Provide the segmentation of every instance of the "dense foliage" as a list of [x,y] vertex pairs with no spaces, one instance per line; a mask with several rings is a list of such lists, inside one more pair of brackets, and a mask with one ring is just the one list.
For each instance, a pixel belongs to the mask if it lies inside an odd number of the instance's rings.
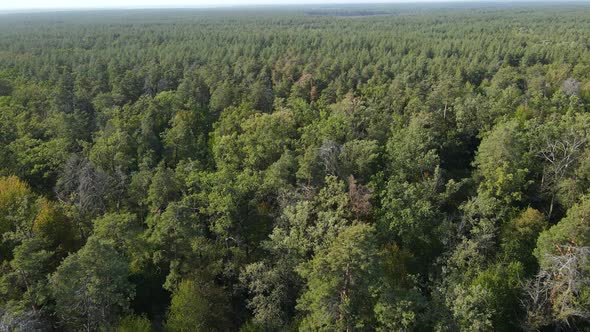
[[585,5],[487,5],[394,6],[223,10],[114,11],[4,14],[0,18],[0,331],[62,330],[71,331],[463,331],[580,330],[590,326],[590,7]]

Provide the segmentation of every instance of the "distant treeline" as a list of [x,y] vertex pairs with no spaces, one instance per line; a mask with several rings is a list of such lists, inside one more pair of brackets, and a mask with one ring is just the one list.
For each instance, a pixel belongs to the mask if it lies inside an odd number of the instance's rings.
[[392,13],[387,11],[373,10],[350,10],[329,9],[325,10],[310,10],[304,11],[305,15],[318,16],[362,16],[383,15],[391,15]]

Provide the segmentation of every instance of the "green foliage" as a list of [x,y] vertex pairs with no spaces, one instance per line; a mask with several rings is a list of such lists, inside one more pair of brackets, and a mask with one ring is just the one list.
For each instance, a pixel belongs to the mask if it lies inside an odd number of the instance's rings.
[[55,310],[60,323],[68,330],[93,330],[112,327],[116,323],[118,315],[126,312],[129,307],[129,302],[135,294],[134,287],[128,280],[129,272],[129,262],[117,252],[112,244],[95,237],[90,237],[84,247],[77,252],[68,256],[51,276],[50,286],[55,302]]
[[478,170],[478,174],[481,178],[479,190],[502,200],[508,203],[521,201],[524,197],[527,187],[530,183],[528,179],[530,168],[531,157],[528,148],[525,133],[523,129],[519,129],[519,124],[514,121],[497,125],[490,133],[485,136],[480,145],[475,160],[475,165]]
[[164,147],[169,161],[174,164],[181,160],[190,159],[197,159],[202,160],[207,154],[207,141],[205,133],[195,130],[205,124],[198,121],[204,122],[207,119],[199,119],[195,111],[178,111],[170,121],[171,127],[162,134]]
[[30,235],[32,232],[29,222],[35,218],[36,207],[35,204],[36,198],[34,194],[27,185],[16,177],[12,176],[10,177],[4,177],[0,178],[0,232],[5,237],[7,232],[14,234],[13,237],[22,238]]
[[169,202],[174,201],[177,196],[178,196],[179,186],[176,176],[173,170],[167,168],[160,164],[156,169],[149,182],[151,182],[147,191],[147,202],[149,202],[152,209],[158,211],[162,210],[167,206]]
[[229,322],[229,311],[227,299],[223,289],[209,283],[202,283],[191,280],[183,280],[173,294],[170,308],[168,312],[165,327],[167,331],[204,331],[219,330],[221,331],[226,330]]
[[308,288],[299,300],[297,308],[307,314],[300,325],[300,330],[332,331],[337,330],[370,330],[372,326],[372,308],[373,300],[371,290],[375,261],[377,257],[377,253],[371,238],[374,229],[368,225],[358,224],[349,227],[342,231],[330,246],[318,252],[312,260],[300,266],[297,270],[307,282]]
[[75,330],[286,331],[303,330],[452,331],[581,330],[590,328],[587,213],[590,209],[590,53],[588,49],[588,5],[494,4],[355,5],[320,8],[305,6],[235,10],[191,10],[18,13],[3,14],[0,23],[0,330]]
[[541,233],[547,228],[547,223],[543,214],[536,210],[530,207],[523,211],[518,217],[503,225],[501,237],[501,247],[505,261],[518,261],[523,264],[527,273],[533,272],[537,269],[536,259],[532,254],[536,246],[537,239]]
[[580,203],[575,205],[567,212],[567,216],[558,223],[547,230],[541,233],[537,241],[537,245],[534,252],[542,268],[546,263],[545,255],[549,255],[562,253],[569,245],[581,246],[585,247],[590,245],[590,226],[588,222],[590,215],[590,198],[584,196]]
[[256,262],[251,264],[246,267],[240,276],[242,283],[246,284],[252,296],[247,306],[253,310],[254,318],[250,325],[254,328],[280,329],[286,326],[294,312],[296,298],[301,282],[297,277],[293,270],[295,262],[277,256],[274,261],[264,262]]
[[117,332],[152,332],[152,326],[150,320],[143,316],[127,315],[122,318],[119,322],[115,330]]
[[50,291],[48,286],[47,275],[53,269],[54,261],[54,252],[50,251],[46,242],[36,238],[32,238],[24,241],[13,250],[13,259],[6,265],[0,278],[0,293],[3,299],[0,304],[4,305],[8,312],[17,321],[12,324],[19,325],[23,324],[26,326],[30,324],[29,328],[34,328],[39,323],[43,324],[50,313],[48,309],[50,306],[51,296]]
[[[492,266],[479,274],[472,282],[468,289],[484,289],[487,293],[484,299],[485,308],[481,315],[490,314],[489,318],[492,326],[499,331],[513,331],[520,327],[520,320],[523,316],[520,296],[522,291],[520,287],[522,283],[520,279],[523,274],[523,269],[522,264],[515,262],[511,262],[506,265],[500,264]],[[472,322],[464,321],[463,326],[465,330],[469,330]]]
[[143,229],[138,221],[136,216],[129,213],[108,213],[94,221],[93,236],[104,242],[108,243],[121,254],[123,255],[133,263],[143,258],[145,247],[145,240],[141,237]]

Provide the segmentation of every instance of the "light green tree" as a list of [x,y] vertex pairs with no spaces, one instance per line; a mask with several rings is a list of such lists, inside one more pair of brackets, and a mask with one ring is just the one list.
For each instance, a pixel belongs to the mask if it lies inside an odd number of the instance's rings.
[[203,282],[203,283],[192,280],[183,280],[173,294],[170,307],[167,316],[165,327],[167,331],[175,332],[224,331],[229,329],[230,316],[228,299],[223,289],[210,283]]
[[307,289],[298,301],[297,307],[305,316],[300,326],[301,331],[313,330],[318,331],[340,331],[369,330],[373,329],[374,319],[372,311],[374,300],[371,290],[375,276],[375,265],[377,258],[377,253],[374,243],[373,236],[374,228],[365,224],[357,224],[344,229],[331,243],[328,247],[316,253],[313,259],[299,266],[298,271],[305,280],[307,285]]

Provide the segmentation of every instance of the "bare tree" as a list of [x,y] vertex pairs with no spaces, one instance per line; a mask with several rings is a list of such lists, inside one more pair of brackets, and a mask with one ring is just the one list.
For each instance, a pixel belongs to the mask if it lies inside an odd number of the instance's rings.
[[562,90],[566,95],[571,96],[578,95],[580,90],[581,84],[581,83],[573,78],[569,77],[571,78],[569,78],[563,82],[562,86]]
[[362,185],[357,183],[357,182],[353,175],[348,176],[348,184],[349,190],[348,194],[351,201],[351,206],[354,214],[356,218],[364,218],[370,215],[372,207],[370,200],[372,195],[371,189],[367,186]]
[[568,173],[578,158],[587,140],[585,135],[581,135],[573,129],[570,128],[566,133],[559,138],[554,140],[547,140],[544,146],[540,152],[540,156],[546,161],[547,165],[544,169],[542,184],[543,190],[549,192],[551,197],[548,215],[548,219],[550,219],[554,208],[554,202],[558,189],[558,184]]
[[342,146],[334,141],[329,140],[325,140],[322,144],[319,150],[319,156],[325,168],[326,173],[330,175],[338,175],[339,167],[339,158]]
[[9,310],[0,309],[0,332],[17,331],[31,331],[40,332],[51,331],[50,322],[47,321],[39,312],[31,310],[26,310],[19,312],[13,312]]
[[79,215],[76,221],[83,237],[86,237],[86,231],[90,226],[88,223],[95,217],[105,212],[107,208],[107,203],[109,198],[114,192],[121,196],[123,196],[115,190],[121,186],[112,178],[105,173],[95,167],[88,159],[73,155],[66,164],[58,181],[55,189],[57,198],[61,201],[69,204],[75,207]]
[[590,319],[590,307],[585,303],[581,303],[581,296],[590,290],[590,272],[587,267],[590,262],[590,247],[580,247],[573,244],[563,247],[557,247],[558,255],[546,254],[545,259],[545,265],[535,277],[525,285],[525,299],[524,303],[527,313],[526,329],[533,330],[545,326],[554,325],[561,330],[575,330],[575,321]]

